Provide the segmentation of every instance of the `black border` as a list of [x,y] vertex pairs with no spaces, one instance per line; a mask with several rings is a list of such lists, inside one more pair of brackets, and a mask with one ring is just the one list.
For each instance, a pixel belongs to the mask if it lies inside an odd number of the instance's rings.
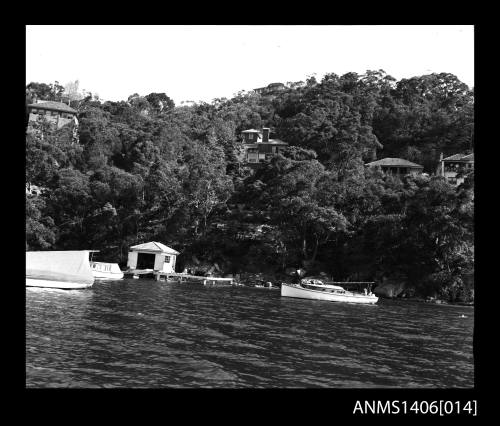
[[[489,281],[481,271],[489,261],[484,257],[484,245],[481,235],[485,225],[483,220],[476,220],[476,258],[474,344],[475,374],[475,385],[473,389],[272,389],[257,390],[237,389],[233,390],[223,389],[140,390],[128,389],[104,390],[69,389],[25,389],[26,371],[21,354],[16,355],[14,364],[19,371],[15,387],[22,390],[20,397],[23,405],[35,420],[38,416],[58,417],[62,414],[68,414],[67,420],[80,419],[99,420],[101,410],[113,414],[109,418],[114,420],[123,417],[133,420],[132,413],[137,413],[142,421],[155,414],[162,423],[174,421],[173,413],[181,414],[181,422],[190,420],[195,416],[202,420],[227,418],[237,422],[244,420],[268,420],[271,412],[280,423],[292,420],[306,420],[310,423],[319,417],[333,424],[339,418],[383,417],[394,416],[385,414],[361,416],[352,414],[357,400],[427,400],[478,400],[479,414],[486,414],[488,403],[493,398],[488,398],[485,377],[491,373],[484,363],[485,342],[491,339],[496,340],[497,332],[481,337],[485,330],[485,299],[489,297]],[[16,346],[25,356],[26,318],[17,318],[25,307],[25,289],[17,281],[15,271],[8,272],[3,282],[7,285],[14,284],[16,297],[14,321],[7,321],[8,328],[14,322],[15,340],[24,335]],[[483,99],[478,69],[480,44],[484,32],[475,24],[475,140],[488,139],[481,129],[480,111]],[[475,213],[478,218],[487,208],[479,188],[492,182],[484,171],[489,170],[484,164],[487,154],[483,157],[483,148],[476,143],[475,152],[476,172]],[[6,159],[7,166],[12,166],[9,176],[23,173],[15,161],[9,161],[12,145],[16,154],[23,155],[21,143],[13,143],[18,139],[17,135],[4,141],[4,150],[8,144]],[[7,187],[15,193],[7,200],[16,200],[24,192],[18,177],[5,180]],[[20,220],[19,229],[25,226],[22,216],[9,209],[3,223]],[[15,33],[17,40],[25,41],[25,28],[23,24]],[[20,242],[19,247],[23,246],[22,235],[12,237],[4,240]],[[24,117],[20,114],[18,129],[24,129]],[[20,250],[14,257],[24,259],[24,253]],[[400,417],[435,417],[408,414]],[[27,83],[23,80],[18,89],[23,89]],[[17,54],[22,55],[22,49],[17,45]],[[12,179],[16,179],[16,185],[9,185]],[[273,13],[266,13],[267,18],[273,18]],[[11,203],[4,203],[4,212]],[[22,64],[22,58],[18,58],[17,64]],[[491,66],[492,77],[496,68]],[[302,7],[289,5],[297,10]],[[22,73],[14,73],[21,79]],[[497,141],[489,139],[491,145]],[[275,15],[278,21],[283,19]],[[12,251],[8,259],[13,257]]]

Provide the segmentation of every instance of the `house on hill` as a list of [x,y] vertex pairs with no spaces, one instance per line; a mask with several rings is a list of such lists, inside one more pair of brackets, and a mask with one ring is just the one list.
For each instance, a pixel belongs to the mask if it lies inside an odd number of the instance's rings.
[[138,271],[165,272],[175,272],[176,256],[180,254],[179,252],[159,242],[150,242],[137,245],[131,247],[128,256],[127,267],[130,272]]
[[244,156],[243,161],[249,165],[256,164],[266,161],[283,150],[288,146],[288,143],[277,139],[270,139],[270,128],[264,128],[260,131],[255,129],[250,129],[242,131],[242,136],[244,144]]
[[35,103],[27,105],[29,114],[28,123],[37,122],[43,118],[44,118],[51,123],[58,129],[69,123],[73,123],[77,124],[77,111],[69,106],[61,102],[39,100]]
[[401,158],[384,158],[379,160],[378,160],[365,164],[365,166],[370,167],[378,167],[385,173],[386,173],[398,176],[413,175],[418,175],[422,173],[424,167],[420,165]]
[[253,91],[261,95],[262,96],[273,96],[286,89],[286,86],[282,83],[272,83],[268,85],[269,86],[253,89]]
[[464,177],[460,176],[465,172],[474,168],[474,154],[455,154],[451,156],[444,158],[441,152],[437,173],[437,175],[445,177],[448,182],[453,185],[459,185],[464,182]]

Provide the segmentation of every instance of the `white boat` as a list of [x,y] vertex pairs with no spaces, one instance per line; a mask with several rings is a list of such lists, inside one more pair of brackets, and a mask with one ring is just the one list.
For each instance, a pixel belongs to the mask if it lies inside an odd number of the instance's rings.
[[80,251],[42,251],[26,252],[26,287],[58,288],[61,289],[82,289],[91,287],[94,282],[94,277],[89,262],[89,255],[90,251],[86,250]]
[[118,263],[109,263],[103,262],[91,261],[90,264],[94,278],[98,280],[112,280],[121,279],[124,277],[124,273],[120,269]]
[[369,292],[364,293],[358,293],[345,290],[344,288],[336,285],[325,284],[318,280],[302,280],[300,284],[292,284],[282,283],[281,288],[281,296],[318,300],[322,300],[336,302],[342,302],[362,304],[374,304],[378,301],[378,297]]

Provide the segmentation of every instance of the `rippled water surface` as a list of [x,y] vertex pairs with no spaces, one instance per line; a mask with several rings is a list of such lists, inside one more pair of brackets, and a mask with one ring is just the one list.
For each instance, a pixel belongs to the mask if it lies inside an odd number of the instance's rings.
[[240,287],[211,288],[198,285],[158,282],[151,280],[123,280],[114,282],[95,282],[93,289],[72,291],[26,288],[26,387],[303,387],[472,387],[474,383],[472,346],[474,309],[470,307],[433,305],[406,301],[380,300],[374,307],[280,297],[280,290]]

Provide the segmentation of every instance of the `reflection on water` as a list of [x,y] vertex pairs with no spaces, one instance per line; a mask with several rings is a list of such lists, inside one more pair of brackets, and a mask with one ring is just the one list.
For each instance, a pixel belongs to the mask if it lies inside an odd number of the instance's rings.
[[123,280],[114,282],[96,282],[91,290],[74,290],[26,289],[26,367],[27,387],[341,387],[472,387],[474,383],[472,347],[474,309],[470,307],[433,305],[404,301],[379,300],[377,305],[365,306],[287,298],[282,298],[277,290],[236,287],[212,288],[189,284],[173,284],[148,280]]

